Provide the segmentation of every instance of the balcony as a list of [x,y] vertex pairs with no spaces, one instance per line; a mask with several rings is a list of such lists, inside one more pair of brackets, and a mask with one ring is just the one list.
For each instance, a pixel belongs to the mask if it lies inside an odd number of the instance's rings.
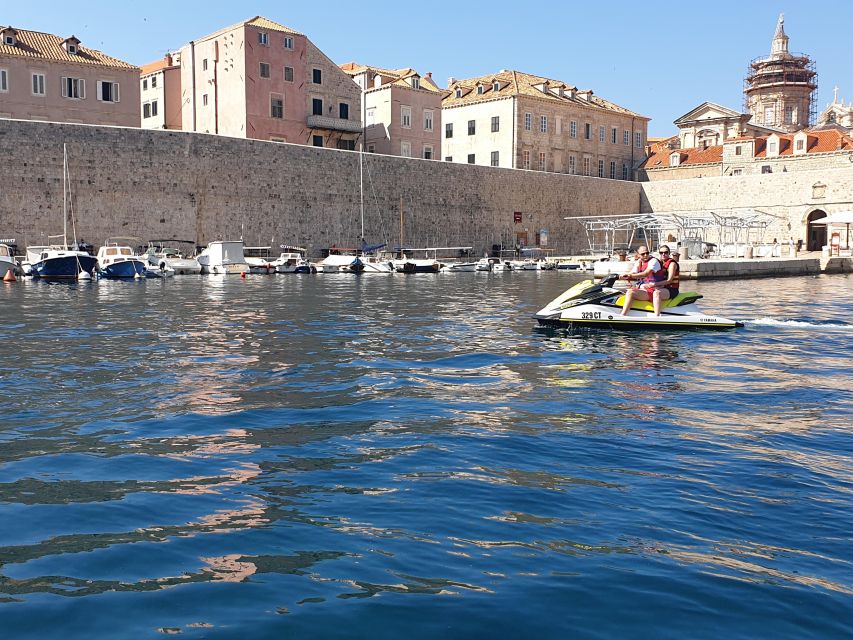
[[309,115],[307,118],[307,125],[309,128],[358,133],[362,132],[362,124],[360,121],[330,117],[318,115]]

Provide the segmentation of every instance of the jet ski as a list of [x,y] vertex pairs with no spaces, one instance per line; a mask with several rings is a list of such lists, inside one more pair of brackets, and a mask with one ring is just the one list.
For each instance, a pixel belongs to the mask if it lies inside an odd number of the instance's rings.
[[661,329],[728,329],[744,326],[739,322],[725,318],[706,315],[699,310],[695,302],[703,297],[695,292],[681,292],[674,298],[663,301],[661,315],[655,316],[651,301],[634,301],[627,315],[620,316],[624,299],[624,289],[613,288],[619,274],[608,274],[598,284],[591,280],[584,280],[567,290],[534,315],[541,326],[572,328]]

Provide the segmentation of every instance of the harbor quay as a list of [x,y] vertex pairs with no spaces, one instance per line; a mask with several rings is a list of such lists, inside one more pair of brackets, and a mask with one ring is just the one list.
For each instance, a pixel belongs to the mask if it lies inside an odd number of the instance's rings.
[[[605,254],[591,250],[583,220],[594,216],[661,215],[700,210],[722,213],[760,211],[768,220],[761,232],[765,246],[775,239],[787,254],[787,242],[805,243],[814,231],[815,215],[849,209],[853,200],[853,168],[665,181],[635,182],[525,170],[493,168],[183,132],[0,119],[0,151],[6,160],[0,173],[0,236],[16,239],[18,246],[42,245],[63,230],[63,145],[67,146],[72,220],[65,220],[76,239],[98,246],[111,237],[190,239],[201,247],[212,241],[241,239],[248,245],[303,246],[310,257],[320,256],[331,247],[359,247],[362,241],[394,247],[471,247],[471,254],[482,257],[497,248],[539,247],[556,256],[570,255],[600,258]],[[682,260],[684,278],[751,277],[851,271],[848,248],[835,257],[813,250],[791,260],[781,258]]]

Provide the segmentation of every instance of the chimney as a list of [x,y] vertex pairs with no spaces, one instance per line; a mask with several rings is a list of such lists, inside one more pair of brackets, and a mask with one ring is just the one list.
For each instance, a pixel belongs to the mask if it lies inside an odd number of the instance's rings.
[[448,79],[448,87],[455,83],[456,81],[455,77],[451,76]]
[[169,66],[173,66],[173,59],[171,53],[167,53],[165,57],[166,65]]

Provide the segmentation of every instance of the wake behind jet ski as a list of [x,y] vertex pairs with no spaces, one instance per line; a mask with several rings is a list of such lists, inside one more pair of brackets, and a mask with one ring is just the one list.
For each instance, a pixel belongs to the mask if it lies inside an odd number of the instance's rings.
[[627,315],[620,315],[624,299],[624,290],[613,288],[618,274],[608,274],[598,284],[591,280],[584,280],[564,292],[534,315],[540,325],[567,328],[667,329],[728,329],[744,326],[739,322],[726,318],[704,315],[695,304],[702,296],[693,292],[684,292],[663,302],[661,316],[655,316],[651,301],[634,301]]

